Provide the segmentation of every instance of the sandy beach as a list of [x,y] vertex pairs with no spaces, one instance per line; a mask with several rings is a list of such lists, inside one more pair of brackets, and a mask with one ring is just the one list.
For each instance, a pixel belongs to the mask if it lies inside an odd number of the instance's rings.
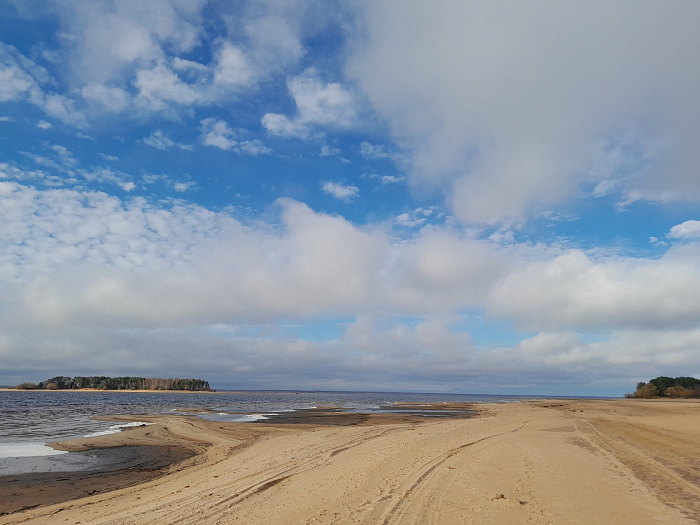
[[[75,491],[77,479],[58,475],[23,481],[0,479],[0,501],[29,501],[35,507],[0,516],[0,524],[174,524],[500,524],[671,524],[700,523],[700,403],[693,401],[651,400],[575,400],[482,405],[453,408],[478,410],[478,415],[449,418],[414,417],[406,414],[368,415],[322,410],[274,423],[238,424],[207,421],[189,416],[138,417],[156,424],[121,433],[60,443],[57,447],[72,451],[96,447],[155,446],[162,463],[129,466],[126,470],[96,473]],[[55,492],[63,493],[66,500],[56,503]],[[54,489],[62,476],[65,490]]]

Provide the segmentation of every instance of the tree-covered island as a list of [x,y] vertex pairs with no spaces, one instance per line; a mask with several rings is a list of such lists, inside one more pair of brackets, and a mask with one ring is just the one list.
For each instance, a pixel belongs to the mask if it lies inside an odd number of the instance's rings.
[[69,377],[65,376],[57,376],[38,383],[23,383],[17,386],[18,389],[65,390],[96,389],[103,390],[163,390],[186,391],[211,391],[209,384],[206,380],[173,378],[165,379],[160,378],[126,377],[84,376]]
[[700,380],[692,377],[681,377],[673,378],[665,376],[661,376],[646,382],[638,382],[636,392],[625,394],[626,398],[641,398],[646,399],[662,397],[677,398],[700,398]]

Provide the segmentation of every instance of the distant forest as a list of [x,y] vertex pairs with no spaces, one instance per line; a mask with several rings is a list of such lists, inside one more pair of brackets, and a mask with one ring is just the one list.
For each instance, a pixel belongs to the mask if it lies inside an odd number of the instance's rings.
[[18,389],[74,390],[79,389],[124,390],[165,390],[188,391],[211,391],[208,381],[197,379],[169,379],[134,377],[79,376],[73,377],[57,376],[38,383],[23,383],[17,386]]
[[674,378],[663,376],[652,379],[647,383],[643,382],[638,383],[636,391],[632,393],[625,394],[625,397],[632,398],[645,398],[645,399],[662,397],[677,398],[700,398],[700,380],[690,377],[680,377]]

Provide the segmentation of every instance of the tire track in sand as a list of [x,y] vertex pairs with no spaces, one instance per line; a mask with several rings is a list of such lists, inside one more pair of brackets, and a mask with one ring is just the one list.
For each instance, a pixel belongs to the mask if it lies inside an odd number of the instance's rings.
[[[339,434],[343,441],[327,445],[316,442],[294,450],[291,458],[281,460],[278,465],[232,480],[243,464],[222,476],[222,486],[213,489],[199,490],[190,493],[187,498],[179,498],[175,504],[169,500],[149,509],[147,515],[152,516],[154,512],[163,520],[173,524],[184,525],[192,525],[223,520],[236,511],[236,507],[247,500],[277,486],[299,474],[321,467],[343,452],[393,432],[403,430],[399,428],[366,427],[349,437],[345,433]],[[110,522],[115,524],[139,522],[138,516],[133,516],[128,520]]]
[[[686,479],[687,472],[683,472],[682,465],[672,465],[679,460],[659,451],[653,454],[646,451],[642,443],[636,442],[631,444],[626,442],[629,436],[615,436],[613,427],[609,428],[604,424],[593,424],[587,421],[585,425],[588,432],[598,443],[600,447],[610,453],[631,470],[634,475],[666,504],[681,511],[691,519],[700,524],[700,477],[695,475],[695,479]],[[644,429],[640,427],[638,435],[644,435]]]
[[[397,487],[393,488],[384,496],[376,500],[371,504],[372,508],[365,512],[357,521],[365,523],[388,525],[395,523],[405,523],[404,517],[411,506],[419,505],[422,509],[427,509],[427,513],[419,512],[415,514],[421,524],[431,524],[438,523],[440,503],[448,493],[458,474],[446,476],[452,479],[443,484],[429,483],[439,470],[447,461],[470,447],[504,435],[515,433],[521,431],[529,424],[528,420],[518,427],[509,431],[489,435],[469,442],[451,449],[424,463],[407,476]],[[414,497],[424,489],[429,490],[433,488],[437,489],[425,497]],[[376,511],[385,508],[378,513]]]

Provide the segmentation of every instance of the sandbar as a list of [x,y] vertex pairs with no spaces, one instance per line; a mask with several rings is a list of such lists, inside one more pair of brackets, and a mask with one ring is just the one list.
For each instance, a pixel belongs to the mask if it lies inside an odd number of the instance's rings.
[[[80,523],[85,524],[358,524],[591,524],[700,524],[700,402],[693,400],[550,400],[513,403],[454,406],[452,417],[419,417],[406,412],[391,414],[354,414],[328,408],[266,423],[225,423],[184,415],[138,417],[155,424],[107,436],[62,442],[54,446],[67,450],[84,450],[96,447],[150,446],[179,451],[182,456],[157,467],[155,477],[127,485],[115,480],[113,489],[81,495],[57,503],[42,499],[38,482],[33,507],[0,516],[0,524]],[[114,480],[116,473],[104,472],[104,478]],[[130,470],[116,471],[128,480]],[[132,470],[137,479],[139,466]],[[8,484],[0,479],[0,489]]]

